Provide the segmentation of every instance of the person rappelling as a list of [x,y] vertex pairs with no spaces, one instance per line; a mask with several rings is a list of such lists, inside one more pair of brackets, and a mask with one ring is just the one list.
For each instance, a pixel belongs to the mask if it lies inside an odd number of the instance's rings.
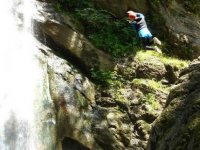
[[[144,15],[142,13],[138,13],[133,11],[129,11],[127,12],[129,20],[129,21],[138,34],[139,37],[142,41],[143,45],[146,50],[154,50],[158,52],[158,53],[162,53],[162,51],[157,47],[162,45],[161,41],[158,38],[153,36],[149,30],[147,26],[147,23],[146,23]],[[157,46],[155,45],[159,45],[158,46]]]

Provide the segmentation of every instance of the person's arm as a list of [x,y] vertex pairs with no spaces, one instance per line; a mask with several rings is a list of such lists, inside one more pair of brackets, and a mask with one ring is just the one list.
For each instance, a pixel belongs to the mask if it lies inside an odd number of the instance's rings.
[[138,22],[142,20],[143,18],[144,20],[144,15],[140,13],[136,13],[136,16],[135,21]]

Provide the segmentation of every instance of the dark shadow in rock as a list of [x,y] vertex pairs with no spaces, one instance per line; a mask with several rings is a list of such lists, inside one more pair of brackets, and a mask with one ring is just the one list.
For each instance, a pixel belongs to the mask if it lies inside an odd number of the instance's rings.
[[72,54],[68,51],[66,51],[64,47],[60,46],[54,42],[52,38],[46,35],[40,31],[40,30],[42,23],[39,22],[35,20],[33,21],[34,27],[34,32],[36,39],[42,43],[46,46],[50,48],[55,55],[70,62],[75,67],[79,70],[81,70],[82,73],[87,75],[90,70],[89,69],[80,59],[78,59]]
[[64,138],[64,140],[62,142],[62,150],[90,150],[90,149],[86,147],[77,141],[70,138]]

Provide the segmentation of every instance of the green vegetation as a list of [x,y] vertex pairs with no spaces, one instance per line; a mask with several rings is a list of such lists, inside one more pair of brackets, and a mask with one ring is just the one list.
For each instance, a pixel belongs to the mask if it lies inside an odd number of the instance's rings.
[[126,20],[119,20],[110,15],[109,13],[103,10],[98,10],[91,8],[89,9],[85,9],[81,11],[77,14],[82,22],[84,23],[85,28],[87,32],[86,35],[87,35],[89,40],[96,46],[102,50],[111,54],[116,57],[123,56],[123,55],[133,53],[134,46],[136,50],[136,48],[139,44],[139,43],[136,37],[134,37],[134,32],[130,25],[126,23]]
[[140,99],[140,103],[146,104],[150,106],[152,110],[156,110],[158,109],[160,104],[159,103],[156,99],[156,94],[155,96],[156,91],[161,91],[167,93],[169,93],[170,88],[164,85],[163,85],[159,82],[153,81],[155,80],[145,79],[134,79],[133,82],[134,86],[135,86],[140,89],[140,88],[149,89],[150,89],[148,93],[143,95],[145,96]]
[[80,9],[86,8],[87,7],[91,7],[92,3],[92,0],[83,0],[85,1],[77,0],[51,0],[49,1],[55,2],[56,6],[59,6],[61,12],[62,11],[66,11],[75,12],[77,8]]
[[200,147],[199,141],[200,139],[200,121],[199,116],[200,118],[200,113],[198,112],[194,114],[193,115],[188,122],[188,126],[187,126],[190,133],[192,133],[192,135],[190,135],[189,134],[188,139],[192,137],[196,140],[195,141],[193,145],[194,150],[195,149],[199,149]]
[[170,89],[168,89],[170,88],[164,85],[159,82],[153,80],[147,79],[134,79],[133,82],[134,85],[139,87],[142,86],[153,90],[154,91],[161,91],[167,93],[168,93]]
[[113,78],[113,72],[109,71],[98,70],[93,68],[92,70],[91,68],[91,78],[95,84],[96,83],[98,85],[100,85],[104,87],[107,87],[111,85]]
[[90,72],[91,72],[91,79],[92,79],[94,83],[103,87],[110,87],[118,89],[122,88],[124,86],[124,82],[125,82],[123,78],[114,71],[108,71],[98,70],[93,68]]
[[150,132],[151,128],[150,124],[149,124],[143,120],[139,120],[138,122],[137,120],[137,126],[142,127],[143,132],[145,132],[145,134],[149,134],[147,133]]
[[76,97],[78,102],[81,109],[87,109],[88,107],[88,100],[86,99],[85,98],[80,92],[76,90],[75,93],[76,91]]
[[182,69],[188,67],[188,63],[190,62],[182,60],[166,56],[164,54],[160,54],[156,52],[152,51],[140,51],[137,53],[137,57],[139,61],[143,61],[147,59],[149,57],[154,57],[159,59],[162,63],[166,64],[170,64],[170,65],[175,67],[179,69]]
[[85,30],[85,34],[90,41],[98,48],[105,51],[105,52],[109,53],[115,57],[118,57],[125,56],[136,51],[140,45],[139,39],[138,39],[131,26],[126,20],[127,19],[118,19],[114,16],[108,12],[104,10],[99,10],[94,7],[92,1],[90,0],[83,1],[77,0],[72,1],[66,0],[57,0],[55,5],[58,11],[62,11],[66,12],[76,18],[82,23]]
[[155,94],[149,93],[142,99],[142,103],[145,103],[150,105],[153,110],[157,110],[159,107],[158,108],[159,104],[156,99],[155,96]]
[[124,93],[124,89],[118,89],[116,92],[115,97],[116,101],[126,104],[129,102],[127,98],[124,97],[126,96],[122,93]]

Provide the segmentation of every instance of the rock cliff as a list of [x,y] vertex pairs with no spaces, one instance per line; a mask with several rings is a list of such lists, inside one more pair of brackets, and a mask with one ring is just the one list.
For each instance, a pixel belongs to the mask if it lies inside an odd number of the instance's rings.
[[199,72],[200,62],[198,58],[192,62],[188,68],[182,71],[178,80],[171,91],[167,100],[166,107],[159,118],[156,121],[153,126],[150,138],[148,150],[161,150],[184,149],[189,149],[196,150],[200,149],[199,140],[199,122],[200,118],[199,117]]
[[[168,57],[164,54],[158,54],[155,52],[141,50],[126,57],[115,59],[109,54],[103,51],[90,42],[84,34],[84,27],[80,27],[82,22],[76,22],[74,18],[69,14],[58,13],[52,3],[38,2],[38,11],[41,17],[35,19],[35,33],[37,38],[42,44],[38,46],[43,56],[42,62],[46,64],[48,77],[49,89],[48,89],[55,106],[56,122],[58,149],[73,149],[116,150],[147,149],[147,144],[150,136],[148,148],[153,150],[154,149],[192,148],[200,146],[195,141],[198,137],[198,60],[194,61],[187,70],[188,62],[175,59]],[[108,0],[101,1],[95,0],[95,7],[105,9],[110,12],[112,16],[122,18],[125,16],[128,9],[134,9],[145,13],[150,12],[155,14],[158,11],[162,16],[165,34],[172,38],[172,44],[185,43],[195,48],[195,41],[198,45],[199,34],[191,35],[193,29],[189,26],[185,29],[188,22],[194,25],[196,34],[200,30],[195,21],[191,21],[187,17],[197,17],[199,16],[187,15],[183,21],[180,16],[183,7],[179,6],[177,2],[167,4],[144,1],[117,1],[114,3]],[[110,86],[103,86],[95,85],[87,73],[93,68],[100,70],[110,70],[109,74],[103,74],[102,78],[106,76],[111,77],[106,82]],[[168,30],[171,26],[170,19],[175,20],[180,24],[174,23],[178,30]],[[179,42],[175,38],[170,34],[176,34]],[[166,105],[167,105],[160,117],[158,117]],[[191,140],[186,144],[182,144],[189,139]],[[155,6],[158,6],[159,10],[154,10]],[[190,51],[196,55],[198,51]],[[97,77],[101,73],[95,72]],[[177,11],[175,15],[171,13]],[[173,135],[174,131],[178,134]],[[190,101],[191,97],[195,99]],[[166,143],[170,141],[171,145]],[[181,134],[182,130],[184,134]]]

